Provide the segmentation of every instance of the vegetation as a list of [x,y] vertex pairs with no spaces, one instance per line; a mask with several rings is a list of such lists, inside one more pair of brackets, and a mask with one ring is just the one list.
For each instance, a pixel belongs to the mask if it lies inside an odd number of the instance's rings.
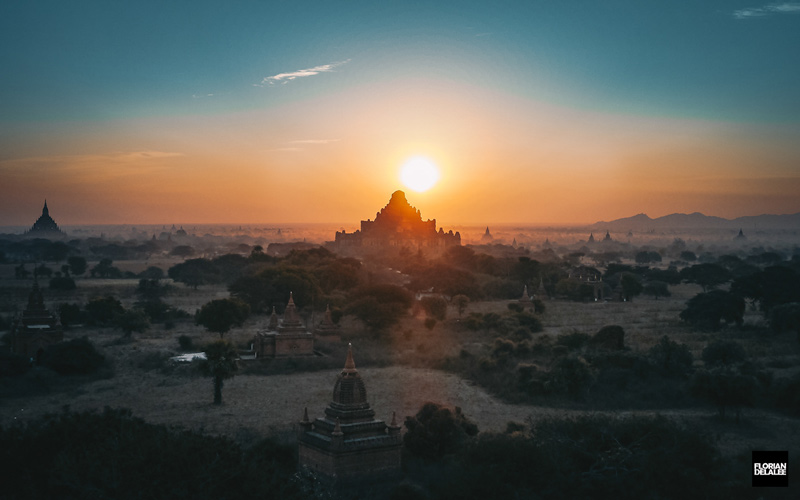
[[224,380],[232,378],[238,370],[238,353],[235,347],[231,343],[220,340],[207,345],[205,349],[206,359],[201,361],[199,368],[203,375],[212,378],[214,390],[214,405],[222,405],[222,389],[224,384]]
[[250,314],[250,308],[248,304],[238,299],[216,299],[204,305],[197,314],[196,319],[197,324],[204,326],[210,331],[219,334],[220,339],[234,326],[241,326]]

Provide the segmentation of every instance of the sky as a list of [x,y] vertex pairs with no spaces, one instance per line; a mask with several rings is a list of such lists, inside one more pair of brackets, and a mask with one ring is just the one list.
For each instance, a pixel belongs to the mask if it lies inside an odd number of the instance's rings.
[[[441,223],[581,224],[646,213],[652,217],[697,211],[723,217],[800,211],[800,2],[766,3],[760,0],[660,1],[641,0],[575,1],[255,1],[69,1],[6,0],[0,6],[0,225],[31,226],[46,199],[52,215],[60,225],[317,222],[350,223],[373,217],[397,188],[405,190],[410,203]],[[412,192],[400,182],[400,166],[413,156],[427,157],[440,169],[440,180],[428,191]]]

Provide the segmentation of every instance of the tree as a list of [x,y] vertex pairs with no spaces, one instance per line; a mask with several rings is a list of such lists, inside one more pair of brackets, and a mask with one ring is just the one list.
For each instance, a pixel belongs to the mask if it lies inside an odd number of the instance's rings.
[[214,389],[214,405],[222,405],[222,389],[224,384],[224,380],[233,378],[238,368],[237,360],[238,358],[238,353],[234,345],[223,340],[219,340],[208,345],[205,350],[206,358],[199,365],[199,369],[204,376],[212,377]]
[[149,329],[150,323],[146,314],[141,309],[130,309],[117,316],[115,322],[117,327],[123,331],[126,338],[130,338],[133,332],[141,333]]
[[676,376],[685,376],[691,369],[693,362],[693,357],[688,347],[684,344],[679,344],[669,339],[665,334],[657,344],[652,347],[648,352],[648,357],[652,363],[662,374]]
[[659,297],[669,297],[671,294],[668,287],[667,283],[660,281],[648,281],[644,286],[642,292],[647,295],[654,297],[657,301]]
[[67,262],[73,275],[79,275],[85,273],[87,268],[87,262],[85,258],[80,256],[70,256],[67,260]]
[[713,330],[719,330],[721,320],[728,323],[742,324],[745,310],[745,304],[743,299],[729,292],[717,290],[706,293],[700,293],[687,302],[687,306],[680,314],[680,318],[688,323]]
[[250,314],[250,306],[243,301],[235,299],[215,299],[203,305],[197,315],[196,320],[197,324],[205,326],[207,330],[220,334],[220,339],[234,326],[241,326]]
[[745,351],[741,344],[731,340],[717,340],[708,344],[702,351],[702,359],[707,367],[720,366],[730,366],[745,361],[747,356]]
[[699,370],[692,379],[691,390],[693,395],[707,400],[717,406],[721,420],[725,418],[727,407],[733,407],[736,411],[736,420],[738,424],[742,406],[753,406],[758,385],[758,381],[753,376],[740,373],[726,366],[719,366],[708,370]]
[[430,318],[440,321],[445,321],[447,314],[447,301],[440,297],[424,297],[420,300],[420,304]]
[[90,323],[102,326],[110,326],[116,317],[124,312],[124,308],[119,300],[111,296],[100,298],[96,298],[89,301],[85,307],[86,312]]
[[772,308],[769,317],[769,322],[770,326],[774,331],[779,332],[786,330],[796,331],[798,340],[800,343],[800,303],[792,302],[793,303],[782,304]]
[[96,276],[102,278],[118,278],[122,277],[122,272],[117,268],[112,265],[113,261],[109,258],[102,258],[97,265],[96,265],[91,269],[90,273],[92,277]]
[[220,282],[219,270],[207,259],[197,258],[199,259],[189,259],[184,262],[171,267],[168,271],[168,276],[176,282],[181,282],[195,289],[204,284],[212,284]]
[[701,285],[704,293],[705,292],[731,280],[731,273],[725,268],[720,265],[711,263],[702,263],[685,268],[680,272],[683,280],[689,283],[695,283]]
[[175,256],[180,257],[185,259],[186,258],[195,255],[196,252],[194,248],[188,245],[179,245],[172,249],[170,253],[171,256]]
[[362,321],[370,328],[377,332],[383,330],[396,323],[402,316],[406,315],[414,300],[410,292],[404,288],[388,284],[378,284],[359,288],[353,293],[354,299],[347,308],[346,313],[354,315]]
[[458,312],[459,317],[461,317],[469,304],[470,300],[466,295],[460,294],[452,297],[451,301],[456,308]]
[[638,276],[636,274],[629,272],[623,272],[620,278],[620,282],[622,289],[623,296],[626,301],[631,301],[633,297],[640,295],[642,293],[643,287],[639,280]]
[[407,416],[404,425],[408,430],[404,436],[403,440],[406,447],[412,454],[427,459],[436,460],[440,459],[446,455],[454,453],[461,449],[467,439],[478,434],[478,427],[464,416],[459,406],[452,410],[439,404],[429,402],[424,404],[414,417]]

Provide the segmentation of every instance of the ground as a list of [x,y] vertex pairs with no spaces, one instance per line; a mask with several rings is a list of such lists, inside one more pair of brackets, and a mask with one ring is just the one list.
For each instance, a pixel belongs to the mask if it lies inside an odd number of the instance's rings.
[[[369,400],[379,419],[390,421],[394,410],[399,421],[415,413],[427,400],[459,407],[483,431],[503,431],[509,421],[524,422],[545,416],[581,413],[591,409],[544,404],[512,404],[499,400],[482,388],[454,374],[427,368],[435,357],[457,355],[465,346],[480,349],[480,334],[465,329],[452,309],[448,320],[427,331],[419,318],[409,318],[382,342],[349,335],[348,330],[361,328],[354,322],[345,323],[342,341],[318,340],[317,347],[322,355],[312,360],[270,365],[255,361],[243,366],[240,374],[225,383],[222,407],[212,405],[212,381],[201,377],[191,365],[174,365],[167,358],[180,352],[177,337],[189,334],[197,346],[217,337],[188,321],[166,331],[161,324],[127,342],[121,339],[122,332],[110,328],[67,330],[67,339],[87,335],[113,363],[113,377],[69,379],[37,367],[21,378],[0,378],[0,425],[6,426],[69,406],[72,410],[101,409],[106,406],[132,408],[134,415],[155,423],[173,424],[246,441],[277,434],[291,441],[294,426],[307,406],[311,419],[322,415],[332,396],[333,384],[343,360],[347,341],[353,341],[356,364],[366,384]],[[630,303],[580,303],[548,301],[543,321],[547,335],[579,331],[592,334],[608,323],[624,325],[627,345],[634,351],[645,351],[664,334],[691,347],[697,364],[704,344],[713,338],[737,338],[751,355],[765,360],[781,358],[789,374],[800,364],[800,349],[791,335],[757,339],[746,330],[727,329],[719,333],[693,332],[676,318],[686,300],[699,291],[699,287],[684,285],[671,288],[674,296],[657,300],[641,297]],[[718,421],[713,408],[699,405],[687,408],[659,408],[643,411],[611,411],[616,414],[659,413],[707,429],[718,437],[721,450],[732,457],[756,449],[800,449],[796,418],[764,409],[745,409],[742,423]],[[87,297],[111,293],[122,298],[124,305],[132,304],[136,280],[85,280],[78,280],[79,290],[71,296],[45,294],[49,303],[80,302]],[[228,295],[223,287],[202,287],[196,291],[178,284],[166,301],[191,313],[208,300]],[[257,316],[225,336],[244,348],[255,330],[267,321],[267,316]],[[3,300],[23,303],[29,283],[3,279]],[[504,312],[507,302],[481,302],[470,304],[467,312]],[[751,329],[760,324],[760,315],[751,310],[746,317]]]

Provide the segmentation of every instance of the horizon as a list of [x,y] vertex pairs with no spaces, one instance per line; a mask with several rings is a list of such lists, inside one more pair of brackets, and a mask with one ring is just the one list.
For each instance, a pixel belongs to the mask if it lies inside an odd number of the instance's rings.
[[[357,223],[385,205],[391,191],[418,186],[411,203],[427,218],[471,224],[582,225],[647,213],[651,218],[693,211],[724,218],[800,212],[800,98],[800,66],[787,64],[800,42],[800,3],[709,1],[692,9],[622,0],[613,6],[570,1],[556,4],[449,2],[385,5],[356,1],[343,10],[324,1],[282,6],[249,1],[229,6],[203,1],[156,10],[155,4],[11,3],[0,5],[0,62],[8,75],[0,85],[0,135],[4,142],[0,157],[0,227],[32,224],[45,198],[54,204],[54,219],[64,225],[144,224],[168,217],[202,224],[263,224],[263,220],[313,223],[321,218]],[[402,171],[420,157],[432,168],[428,184],[408,179]]]
[[[653,220],[676,215],[700,215],[706,217],[720,218],[731,222],[739,218],[748,217],[775,216],[790,216],[800,214],[800,212],[779,214],[775,213],[764,213],[728,218],[696,211],[692,212],[676,212],[663,215],[655,216],[642,212],[609,220],[597,220],[593,222],[564,222],[560,223],[512,221],[474,221],[470,222],[450,221],[442,221],[436,217],[429,217],[420,209],[423,220],[436,220],[437,228],[479,227],[484,226],[510,227],[517,226],[533,228],[582,228],[603,223],[611,223],[643,215]],[[374,219],[374,217],[365,218],[357,221],[253,221],[214,222],[188,221],[166,221],[112,222],[80,223],[61,222],[59,218],[51,212],[51,215],[61,228],[70,227],[76,228],[110,226],[175,226],[179,228],[186,226],[274,226],[278,229],[282,226],[298,225],[341,226],[358,226],[362,220]],[[16,224],[0,224],[0,229],[21,228],[27,230],[41,213],[41,207],[36,216],[32,218],[30,223]],[[418,207],[409,201],[414,208]],[[50,212],[50,203],[47,208]]]

